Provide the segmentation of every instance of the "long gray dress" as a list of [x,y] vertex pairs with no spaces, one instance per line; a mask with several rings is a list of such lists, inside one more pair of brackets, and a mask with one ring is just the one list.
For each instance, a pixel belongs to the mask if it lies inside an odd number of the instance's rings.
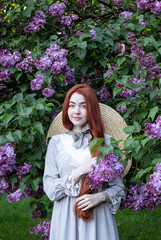
[[[73,136],[65,134],[60,134],[52,137],[49,143],[46,156],[45,168],[43,180],[44,190],[51,201],[54,201],[53,213],[52,215],[50,235],[50,240],[118,240],[119,238],[114,215],[119,207],[121,200],[125,198],[125,189],[121,179],[113,179],[108,182],[109,188],[103,191],[108,191],[111,203],[102,203],[94,208],[94,217],[85,222],[74,215],[73,209],[75,202],[75,198],[78,196],[80,187],[80,182],[74,185],[71,182],[71,171],[91,158],[91,156],[88,145],[88,140],[85,136],[81,148],[77,149],[73,146]],[[105,135],[106,144],[110,144],[110,136]]]

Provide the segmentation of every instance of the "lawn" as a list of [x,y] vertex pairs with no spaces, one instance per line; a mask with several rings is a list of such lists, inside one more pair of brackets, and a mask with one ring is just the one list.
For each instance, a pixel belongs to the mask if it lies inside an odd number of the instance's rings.
[[[123,211],[118,211],[116,217],[116,221],[117,221],[120,238],[120,240],[161,240],[161,205],[157,209],[153,210],[144,210],[137,212],[131,211],[127,209]],[[30,220],[28,213],[28,205],[31,200],[27,199],[22,200],[18,203],[8,203],[5,199],[4,195],[0,200],[0,240],[40,240],[40,236],[31,235],[28,230],[29,228],[38,224],[42,220]],[[98,239],[101,240],[107,240],[105,239]]]

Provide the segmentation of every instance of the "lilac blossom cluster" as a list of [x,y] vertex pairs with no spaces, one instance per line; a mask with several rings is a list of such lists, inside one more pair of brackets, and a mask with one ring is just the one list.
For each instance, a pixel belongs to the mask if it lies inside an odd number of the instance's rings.
[[54,17],[56,16],[60,16],[64,14],[64,10],[66,7],[67,6],[63,3],[57,3],[49,7],[49,9],[47,11],[48,14]]
[[155,123],[151,124],[153,123],[145,123],[145,132],[148,136],[148,137],[152,139],[156,138],[161,139],[161,116],[160,116],[156,119]]
[[14,192],[9,194],[8,196],[7,194],[7,199],[9,203],[12,203],[14,200],[14,202],[18,202],[21,200],[19,199],[24,199],[29,197],[31,193],[31,189],[30,187],[26,187],[24,191],[20,191],[22,190],[19,188]]
[[83,74],[81,78],[81,83],[84,84],[91,85],[92,83],[90,76],[87,74]]
[[16,164],[15,157],[16,156],[14,152],[14,148],[12,143],[6,143],[1,147],[0,148],[0,177],[4,177],[9,174],[13,172],[16,168]]
[[31,84],[31,88],[32,90],[36,90],[37,91],[42,89],[42,85],[45,78],[45,76],[44,76],[40,74],[41,75],[36,75],[36,78],[32,80],[30,84]]
[[140,74],[142,73],[142,69],[146,69],[146,74],[145,78],[153,78],[151,79],[159,78],[161,77],[161,73],[160,68],[156,63],[151,53],[146,54],[144,51],[144,48],[137,43],[137,39],[134,33],[130,32],[129,35],[129,40],[128,42],[133,46],[131,47],[133,59],[137,61],[139,64],[138,70],[140,73]]
[[49,239],[50,227],[50,221],[48,220],[46,221],[44,221],[39,224],[38,225],[34,227],[29,229],[30,233],[33,234],[37,235],[41,235],[41,239],[49,240],[47,239]]
[[6,192],[7,192],[7,191],[10,186],[10,182],[5,178],[4,178],[0,180],[0,193],[3,194]]
[[36,10],[35,15],[31,20],[30,22],[26,27],[25,25],[24,31],[27,33],[39,32],[41,27],[43,27],[45,23],[45,16],[43,12],[41,11],[37,11]]
[[122,113],[126,113],[127,111],[127,107],[125,106],[124,108],[121,104],[117,109],[118,112]]
[[28,163],[24,163],[24,165],[22,166],[18,166],[16,169],[16,174],[20,182],[22,180],[22,176],[23,176],[30,172],[30,168],[32,167],[32,164]]
[[124,169],[123,165],[122,164],[118,162],[118,156],[117,156],[111,152],[109,153],[104,155],[99,161],[99,163],[91,166],[92,171],[87,175],[87,179],[89,183],[91,189],[99,189],[102,184],[102,183],[107,182],[112,178],[122,178],[122,173]]
[[49,8],[46,13],[54,17],[56,17],[56,18],[60,23],[63,27],[67,27],[71,25],[72,21],[78,20],[79,18],[79,16],[75,14],[71,14],[63,16],[62,15],[64,14],[64,10],[66,7],[67,6],[63,3],[57,3],[53,5],[49,7]]
[[81,9],[85,7],[86,7],[87,3],[87,0],[77,0],[77,4],[80,9]]
[[33,192],[30,186],[26,186],[25,190],[21,191],[20,187],[17,188],[14,192],[10,193],[7,197],[8,202],[18,202],[22,199],[26,198],[30,197],[29,198],[33,197],[34,198],[39,197],[44,195],[42,184],[40,182],[37,192]]
[[70,14],[67,16],[62,16],[58,18],[58,21],[62,24],[60,25],[66,26],[70,26],[73,20],[74,21],[79,19],[79,16],[75,14]]
[[124,16],[124,20],[126,21],[130,19],[133,14],[132,12],[124,11],[125,12],[121,12],[119,15],[119,17]]
[[144,208],[148,209],[152,209],[156,208],[157,205],[161,203],[161,197],[160,199],[161,191],[161,163],[157,163],[156,166],[157,167],[157,171],[150,175],[150,182],[145,183],[140,186],[135,184],[136,185],[130,185],[129,187],[127,196],[124,205],[123,203],[123,208],[128,208],[132,210],[136,211],[140,210]]
[[137,7],[141,10],[145,10],[150,9],[151,12],[155,14],[159,14],[161,11],[161,2],[156,0],[155,1],[153,0],[136,0]]
[[[54,43],[50,46],[51,47],[46,49],[45,56],[41,57],[40,60],[36,59],[35,61],[35,65],[38,70],[43,70],[43,71],[49,68],[51,68],[51,72],[55,75],[63,74],[65,77],[64,81],[65,85],[68,85],[69,83],[73,83],[75,82],[74,73],[74,69],[72,69],[68,66],[68,62],[66,56],[68,55],[68,51],[65,49],[60,49],[60,47],[56,44]],[[48,88],[43,90],[43,95],[47,96],[51,95],[50,96],[54,94],[54,89],[51,88],[50,91]]]
[[[131,98],[136,98],[137,96],[137,92],[142,88],[133,88],[133,90],[127,89],[122,90],[122,92],[120,94],[121,97],[126,98],[131,96]],[[138,78],[130,78],[126,80],[128,81],[126,82],[140,83],[138,82],[144,81]],[[121,88],[125,87],[124,86],[124,85],[120,83],[116,83],[115,86],[117,86]]]
[[16,64],[16,68],[20,71],[25,70],[23,71],[31,72],[33,70],[33,66],[35,62],[35,61],[32,57],[32,55],[31,57],[29,53],[26,58],[25,58],[20,62]]
[[0,71],[0,81],[8,82],[10,79],[10,67],[14,66],[15,64],[21,60],[21,56],[20,52],[16,51],[12,54],[10,49],[0,49],[0,65],[4,67],[4,69]]
[[97,94],[99,98],[100,102],[104,102],[105,101],[113,99],[112,98],[112,96],[108,89],[107,90],[106,85],[102,85],[104,86],[101,86],[98,93]]
[[91,34],[91,39],[94,40],[95,40],[96,36],[97,36],[95,30],[93,29],[91,30],[89,30]]

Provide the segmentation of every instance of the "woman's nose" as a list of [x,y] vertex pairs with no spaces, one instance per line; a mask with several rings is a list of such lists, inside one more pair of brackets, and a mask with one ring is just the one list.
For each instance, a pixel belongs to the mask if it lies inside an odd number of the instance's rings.
[[75,113],[78,114],[80,114],[80,110],[79,106],[77,107],[76,105],[75,109]]

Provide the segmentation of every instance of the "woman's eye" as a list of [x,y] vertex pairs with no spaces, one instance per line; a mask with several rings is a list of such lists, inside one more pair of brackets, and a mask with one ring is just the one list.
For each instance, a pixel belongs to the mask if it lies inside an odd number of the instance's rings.
[[86,109],[86,105],[81,105],[81,108]]
[[74,107],[74,104],[70,104],[69,107],[72,108]]

